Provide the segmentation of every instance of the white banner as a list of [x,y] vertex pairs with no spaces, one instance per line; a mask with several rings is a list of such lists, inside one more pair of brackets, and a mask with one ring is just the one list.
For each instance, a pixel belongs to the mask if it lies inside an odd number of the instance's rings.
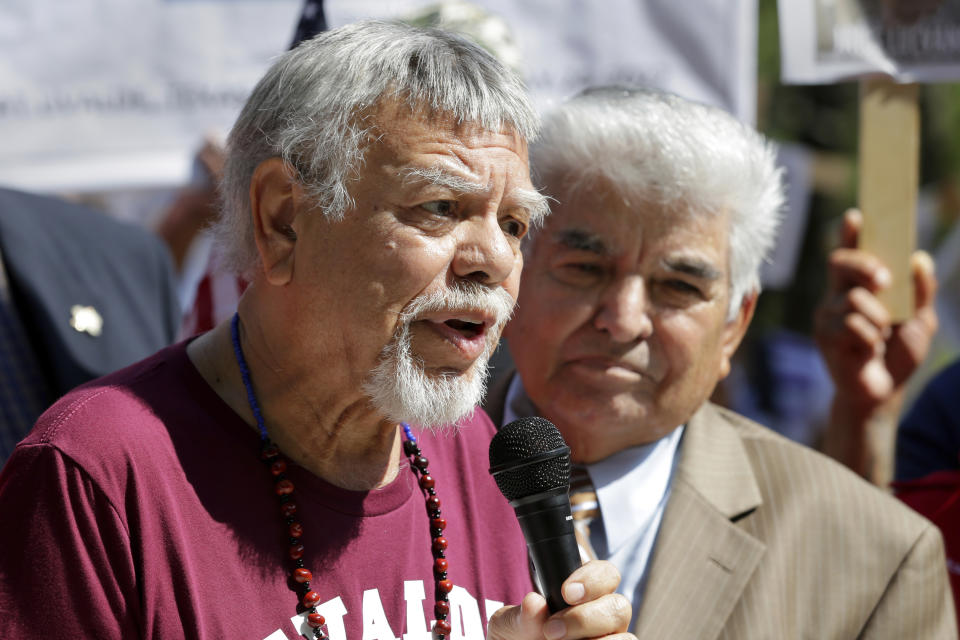
[[[261,76],[272,57],[287,49],[299,16],[303,0],[1,0],[0,15],[0,184],[41,192],[122,190],[182,185],[190,179],[193,155],[207,132],[226,134],[253,84]],[[484,25],[484,39],[512,38],[516,64],[523,73],[539,106],[546,107],[588,85],[620,82],[652,85],[723,107],[750,123],[754,122],[756,98],[756,0],[477,0],[450,4],[470,14],[472,4],[499,18]],[[433,0],[326,0],[325,9],[330,26],[338,26],[362,16],[408,17]]]
[[904,82],[938,82],[960,80],[960,0],[778,0],[783,82],[799,84],[833,83],[872,73],[886,74]]
[[190,178],[193,155],[207,132],[226,133],[253,85],[265,70],[270,58],[287,49],[299,16],[301,0],[2,0],[0,8],[0,184],[36,191],[100,190],[180,185]]
[[[669,90],[684,96],[723,107],[751,125],[755,122],[757,13],[757,0],[472,0],[451,5],[474,5],[491,16],[479,29],[481,36],[502,41],[501,29],[506,28],[518,52],[518,66],[541,109],[589,85],[617,83],[643,84]],[[434,0],[326,0],[326,17],[332,27],[363,17],[409,18],[425,7],[436,4]],[[477,14],[466,7],[448,13],[453,16],[465,14],[468,22]]]

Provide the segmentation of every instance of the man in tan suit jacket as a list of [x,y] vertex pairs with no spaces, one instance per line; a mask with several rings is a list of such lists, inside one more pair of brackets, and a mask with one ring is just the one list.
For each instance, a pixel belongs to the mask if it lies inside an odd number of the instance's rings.
[[618,565],[624,580],[620,591],[633,601],[636,634],[642,638],[956,638],[940,533],[927,521],[837,463],[740,416],[707,402],[750,323],[759,290],[759,265],[773,243],[784,195],[772,147],[758,134],[717,109],[656,92],[612,86],[587,90],[548,115],[540,143],[532,150],[535,171],[547,193],[555,199],[554,211],[524,251],[526,262],[516,312],[505,333],[518,371],[494,385],[484,406],[498,424],[538,413],[555,423],[571,447],[572,457],[595,485],[600,517],[588,526],[583,544]]

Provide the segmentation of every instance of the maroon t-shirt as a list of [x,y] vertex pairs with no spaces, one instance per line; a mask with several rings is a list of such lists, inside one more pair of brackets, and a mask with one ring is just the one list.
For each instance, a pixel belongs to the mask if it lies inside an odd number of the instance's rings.
[[[74,390],[46,412],[0,473],[0,638],[121,638],[294,639],[308,630],[296,613],[297,596],[288,583],[287,540],[268,471],[259,460],[259,438],[205,383],[188,359],[183,342],[119,372]],[[391,639],[428,640],[434,602],[431,543],[424,499],[413,472],[406,466],[387,488],[366,492],[347,492],[293,465],[288,475],[295,485],[306,550],[305,559],[333,640]],[[525,546],[512,511],[488,473],[487,448],[495,427],[479,408],[466,426],[455,432],[418,434],[440,497],[447,528],[452,633],[452,637],[482,640],[489,616],[503,603],[516,604],[531,589]]]

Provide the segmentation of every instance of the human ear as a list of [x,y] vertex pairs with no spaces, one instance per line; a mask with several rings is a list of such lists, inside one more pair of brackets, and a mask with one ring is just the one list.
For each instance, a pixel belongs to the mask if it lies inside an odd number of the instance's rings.
[[736,316],[731,320],[727,321],[723,331],[723,338],[719,376],[719,380],[724,378],[730,373],[732,357],[742,340],[755,312],[758,294],[755,290],[744,295]]
[[303,193],[292,167],[277,156],[261,162],[255,169],[250,181],[250,203],[253,220],[255,240],[266,280],[271,284],[278,286],[286,285],[292,278],[294,266],[295,245],[297,238],[295,222],[303,200]]

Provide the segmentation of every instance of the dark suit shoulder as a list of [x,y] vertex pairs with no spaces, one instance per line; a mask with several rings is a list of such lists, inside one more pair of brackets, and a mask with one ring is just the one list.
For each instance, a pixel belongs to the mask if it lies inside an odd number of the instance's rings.
[[[0,187],[0,226],[8,236],[28,242],[57,242],[59,237],[69,239],[68,246],[82,242],[95,240],[108,241],[120,238],[125,244],[118,250],[155,247],[156,241],[152,234],[138,226],[118,220],[84,205],[49,196],[8,189]],[[34,223],[41,221],[45,227],[41,233],[36,232]]]
[[[18,311],[30,333],[31,342],[53,389],[58,395],[78,384],[131,363],[171,343],[176,335],[179,315],[172,262],[164,243],[150,231],[81,205],[54,198],[0,188],[0,249]],[[77,332],[70,325],[74,307],[92,307],[102,320],[102,337]]]

